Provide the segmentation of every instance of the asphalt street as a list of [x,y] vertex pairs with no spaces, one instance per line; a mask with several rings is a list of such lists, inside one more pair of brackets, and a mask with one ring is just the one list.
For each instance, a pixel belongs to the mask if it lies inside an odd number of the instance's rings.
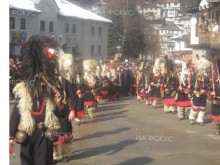
[[[83,119],[82,125],[74,125],[74,139],[69,145],[71,149],[71,155],[69,163],[58,163],[58,165],[142,165],[148,164],[153,165],[220,165],[220,135],[213,135],[212,125],[210,118],[210,110],[208,107],[205,118],[205,126],[195,125],[190,125],[189,120],[178,120],[177,114],[164,114],[161,103],[157,109],[153,109],[144,104],[137,101],[135,97],[127,97],[113,102],[105,102],[96,110],[94,119],[91,120],[87,118]],[[10,165],[20,165],[19,152],[19,145],[15,144],[16,157],[14,158],[10,157]],[[12,111],[14,105],[11,101],[10,107]]]

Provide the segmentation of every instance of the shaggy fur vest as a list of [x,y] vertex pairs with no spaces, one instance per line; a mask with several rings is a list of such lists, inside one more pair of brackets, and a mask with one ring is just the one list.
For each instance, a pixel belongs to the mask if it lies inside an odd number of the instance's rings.
[[[33,118],[31,113],[32,111],[33,103],[28,89],[25,84],[25,82],[21,82],[16,85],[13,91],[15,95],[16,98],[20,98],[18,102],[18,107],[20,115],[20,122],[17,130],[24,131],[29,135],[32,135],[35,129],[35,122]],[[44,122],[47,128],[59,129],[60,127],[59,121],[57,117],[55,116],[54,112],[56,108],[55,102],[53,100],[49,99],[47,99],[46,102],[45,122]]]

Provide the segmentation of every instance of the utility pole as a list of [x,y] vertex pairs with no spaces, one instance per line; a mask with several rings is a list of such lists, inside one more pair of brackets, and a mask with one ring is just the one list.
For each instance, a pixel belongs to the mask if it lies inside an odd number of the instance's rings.
[[[126,14],[124,14],[123,18],[124,26],[122,40],[122,47],[124,47],[126,35],[127,33],[128,19],[128,15]],[[126,0],[126,6],[125,4],[125,0],[123,0],[123,9],[124,11],[128,11],[128,4],[129,6],[128,0]]]

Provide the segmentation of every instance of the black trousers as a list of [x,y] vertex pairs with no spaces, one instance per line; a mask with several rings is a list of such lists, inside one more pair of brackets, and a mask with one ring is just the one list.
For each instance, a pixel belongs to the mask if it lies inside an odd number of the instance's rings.
[[44,133],[41,129],[37,129],[34,133],[34,135],[30,137],[28,137],[27,141],[23,144],[21,144],[21,150],[20,154],[21,164],[24,165],[49,165],[53,164],[53,143],[46,138]]

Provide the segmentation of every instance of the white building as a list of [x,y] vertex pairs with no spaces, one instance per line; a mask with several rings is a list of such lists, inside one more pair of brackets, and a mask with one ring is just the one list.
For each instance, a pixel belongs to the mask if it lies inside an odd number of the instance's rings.
[[156,2],[158,5],[158,6],[162,8],[162,17],[166,19],[167,22],[174,22],[175,18],[178,16],[178,12],[181,8],[181,1],[179,0],[156,0]]
[[161,46],[161,52],[162,54],[166,54],[173,51],[177,51],[176,48],[176,44],[177,44],[175,40],[172,39],[176,36],[180,36],[183,32],[183,30],[176,25],[171,25],[173,26],[166,26],[162,28],[159,29],[160,42]]
[[69,2],[65,0],[10,0],[9,5],[10,3],[10,54],[19,55],[19,51],[22,44],[27,41],[29,37],[33,35],[40,34],[50,36],[59,42],[61,46],[66,45],[67,51],[72,54],[72,49],[76,54],[80,52],[82,58],[86,59],[90,58],[97,59],[103,58],[107,56],[108,28],[109,24],[111,21],[88,11]]
[[138,12],[142,15],[144,19],[149,20],[156,20],[161,19],[162,15],[162,8],[157,5],[158,4],[152,1],[144,1],[139,5],[137,7]]

